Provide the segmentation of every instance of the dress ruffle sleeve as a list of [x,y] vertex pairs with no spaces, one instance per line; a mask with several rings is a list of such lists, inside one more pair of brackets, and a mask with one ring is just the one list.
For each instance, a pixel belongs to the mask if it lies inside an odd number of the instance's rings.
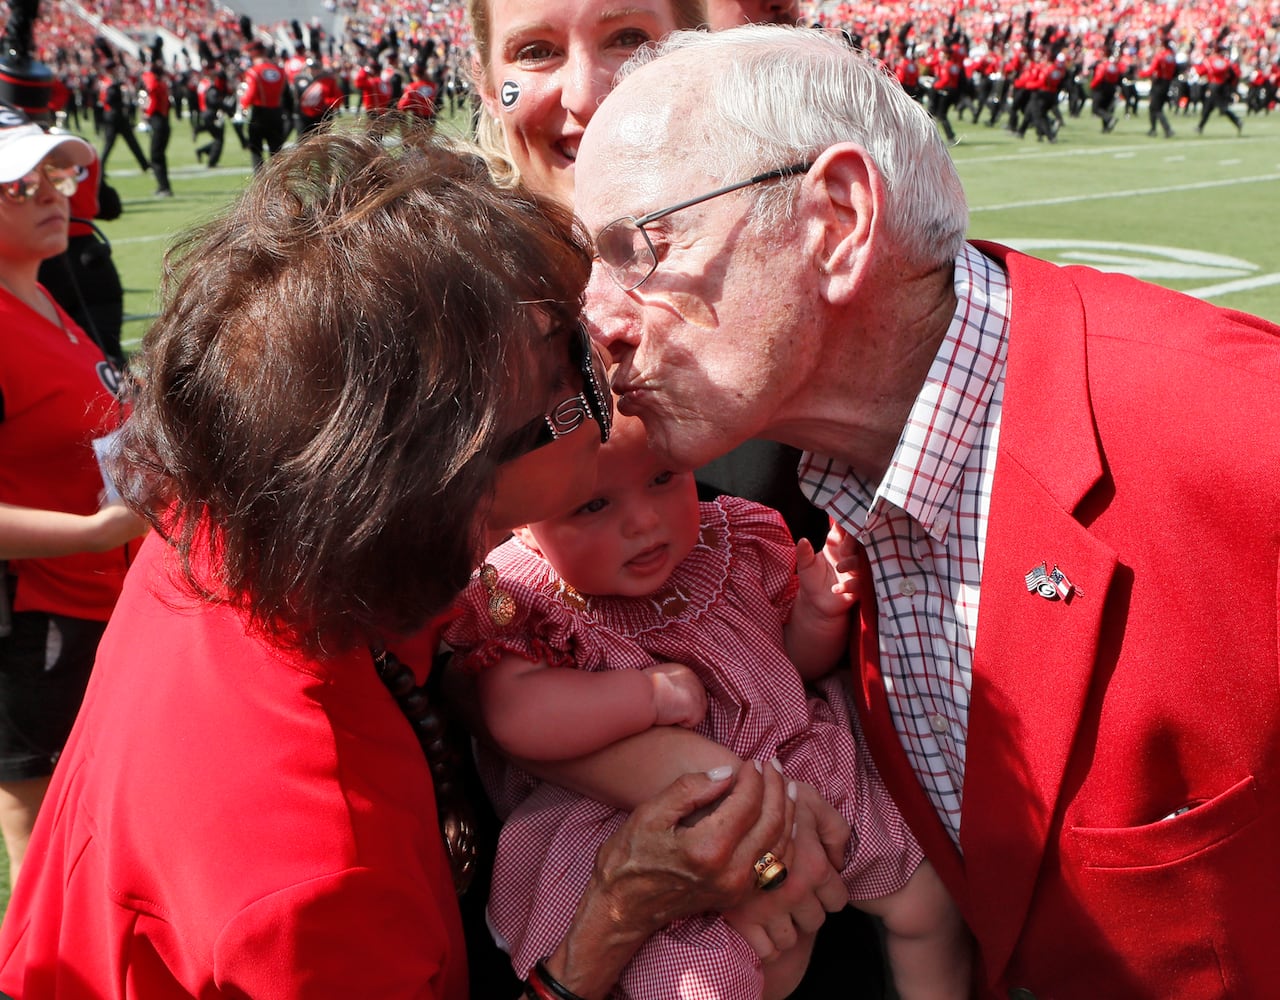
[[545,662],[551,666],[572,667],[578,655],[571,613],[555,595],[562,589],[544,562],[517,540],[512,539],[490,552],[487,562],[497,570],[495,589],[511,597],[514,614],[507,623],[499,624],[490,612],[490,592],[477,574],[454,604],[457,615],[444,631],[444,639],[458,654],[455,659],[464,669],[477,672],[492,666],[505,656],[515,655],[535,663]]
[[765,595],[785,620],[789,616],[798,588],[796,573],[795,543],[781,515],[774,509],[742,498],[723,496],[714,501],[722,508],[729,523],[735,560],[752,566],[751,573],[758,573]]

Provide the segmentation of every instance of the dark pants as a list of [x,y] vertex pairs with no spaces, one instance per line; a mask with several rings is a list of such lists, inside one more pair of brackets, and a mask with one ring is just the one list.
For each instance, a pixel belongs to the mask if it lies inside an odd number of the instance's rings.
[[[1024,87],[1013,87],[1012,96],[1009,106],[1009,119],[1007,127],[1009,131],[1019,131],[1025,121],[1028,107],[1032,97],[1032,91]],[[993,125],[998,119],[998,113],[993,119]]]
[[136,139],[127,117],[117,112],[106,112],[103,117],[103,146],[100,158],[104,177],[106,173],[108,158],[117,139],[122,139],[133,154],[142,170],[148,170],[150,165]]
[[1034,125],[1039,140],[1047,139],[1051,142],[1056,142],[1056,131],[1050,118],[1050,106],[1056,106],[1057,94],[1038,90],[1030,92],[1026,113],[1018,129],[1018,135],[1023,136],[1030,126]]
[[279,151],[284,143],[285,132],[283,112],[281,108],[253,107],[251,111],[247,131],[247,143],[253,167],[257,171],[264,163],[264,147],[272,156]]
[[959,101],[960,93],[958,89],[936,89],[931,92],[929,110],[931,116],[940,124],[949,142],[954,140],[955,134],[948,117],[951,108]]
[[[0,638],[0,782],[27,780],[50,775],[69,735],[85,691],[105,623],[35,612],[12,612],[10,634]],[[6,580],[6,600],[13,595],[13,578]]]
[[1172,137],[1174,133],[1165,114],[1165,108],[1168,104],[1170,99],[1171,81],[1159,80],[1153,80],[1149,97],[1149,120],[1150,124],[1149,135],[1155,135],[1158,127],[1162,127],[1165,137]]
[[995,82],[990,76],[982,76],[975,83],[975,105],[972,118],[974,124],[978,124],[984,110],[990,107],[995,86]]
[[1136,117],[1139,110],[1139,94],[1135,84],[1131,79],[1127,78],[1120,83],[1120,93],[1123,99],[1124,111],[1126,117],[1132,116]]
[[1204,102],[1202,115],[1198,127],[1201,131],[1215,110],[1227,118],[1234,124],[1238,131],[1242,129],[1242,121],[1229,109],[1235,95],[1235,85],[1215,84],[1210,86]]
[[1082,110],[1085,103],[1089,96],[1083,83],[1079,77],[1072,77],[1067,84],[1068,112],[1071,117],[1078,117]]
[[990,115],[987,122],[988,126],[994,126],[1005,109],[1012,87],[1012,81],[1007,77],[1002,77],[993,90],[989,103]]
[[211,137],[209,142],[197,148],[197,158],[207,157],[208,167],[216,167],[222,155],[225,135],[225,123],[220,113],[216,111],[207,111],[200,114],[198,130],[206,133]]
[[1113,125],[1118,91],[1118,85],[1102,83],[1092,90],[1092,114],[1103,119],[1103,131],[1109,131]]
[[147,118],[150,131],[150,157],[158,192],[168,192],[170,188],[167,171],[167,148],[170,140],[171,128],[168,115],[152,115]]

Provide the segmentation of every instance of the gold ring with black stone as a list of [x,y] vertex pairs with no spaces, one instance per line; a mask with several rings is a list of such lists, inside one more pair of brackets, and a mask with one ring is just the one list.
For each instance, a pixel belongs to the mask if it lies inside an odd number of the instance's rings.
[[774,889],[784,882],[788,874],[786,866],[782,862],[772,851],[766,851],[754,864],[757,888],[764,890]]

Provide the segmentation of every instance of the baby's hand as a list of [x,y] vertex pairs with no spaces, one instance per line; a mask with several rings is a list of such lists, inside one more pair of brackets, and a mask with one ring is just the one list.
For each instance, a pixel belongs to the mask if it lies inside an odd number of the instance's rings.
[[821,553],[815,553],[810,542],[806,538],[797,543],[796,567],[800,585],[798,600],[804,600],[820,615],[833,618],[845,616],[856,601],[859,590],[859,582],[856,570],[857,563],[853,540],[843,528],[833,522]]
[[653,688],[653,701],[657,716],[655,725],[679,725],[690,729],[700,723],[705,715],[707,704],[707,695],[704,687],[692,670],[683,664],[668,662],[657,664],[644,670],[651,680]]

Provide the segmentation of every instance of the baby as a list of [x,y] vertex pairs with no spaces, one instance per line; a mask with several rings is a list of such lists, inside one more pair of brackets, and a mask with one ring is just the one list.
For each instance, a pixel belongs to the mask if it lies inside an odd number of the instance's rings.
[[[855,738],[854,722],[843,688],[831,671],[847,647],[854,582],[834,571],[846,539],[835,529],[822,553],[793,542],[777,513],[736,497],[699,504],[692,474],[669,471],[648,449],[640,421],[620,416],[601,457],[593,499],[563,516],[527,526],[490,554],[490,563],[461,599],[462,612],[445,634],[466,667],[476,671],[481,714],[496,745],[509,757],[529,762],[567,760],[587,755],[654,726],[688,727],[718,745],[710,758],[686,754],[602,777],[610,805],[532,778],[526,771],[482,752],[482,769],[503,824],[488,911],[490,927],[522,973],[559,942],[591,870],[595,850],[625,818],[625,811],[684,773],[723,764],[725,747],[743,760],[772,761],[792,780],[808,783],[843,814],[853,830],[840,873],[855,905],[883,917],[895,984],[902,998],[968,996],[968,952],[958,915]],[[785,996],[794,989],[809,959],[812,935],[766,966],[722,915],[709,914],[675,922],[649,940],[627,967],[614,995],[635,1000],[710,996],[738,1000]]]

